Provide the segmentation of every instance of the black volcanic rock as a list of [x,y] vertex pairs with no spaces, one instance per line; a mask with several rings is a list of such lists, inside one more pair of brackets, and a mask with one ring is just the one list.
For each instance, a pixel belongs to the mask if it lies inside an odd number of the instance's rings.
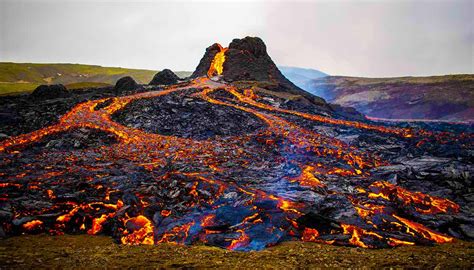
[[215,43],[207,48],[206,47],[206,51],[195,70],[191,76],[191,78],[206,76],[209,69],[212,61],[217,53],[220,51],[221,47],[219,44]]
[[150,82],[149,85],[169,85],[177,83],[179,79],[179,77],[169,69],[164,69],[156,74]]
[[274,91],[287,92],[294,94],[300,95],[319,105],[325,105],[326,103],[323,99],[315,96],[301,89],[284,77],[268,54],[264,43],[259,37],[246,37],[242,39],[234,39],[230,44],[228,49],[225,54],[226,59],[224,63],[223,76],[224,80],[231,82],[243,80],[258,81],[268,81],[276,84]]
[[117,82],[114,88],[115,92],[119,93],[120,92],[134,90],[139,87],[139,86],[133,78],[129,76],[128,76],[120,78]]
[[[179,94],[171,94],[164,97],[137,100],[128,105],[125,109],[113,115],[113,119],[119,123],[151,133],[203,140],[217,136],[232,136],[246,134],[253,132],[266,126],[264,122],[254,116],[231,107],[208,103],[198,98],[192,98],[188,97],[183,100],[181,91]],[[219,91],[216,95],[223,94]]]
[[247,37],[243,39],[235,39],[230,43],[228,51],[225,53],[226,57],[226,61],[224,63],[224,67],[223,76],[226,81],[250,80],[257,81],[276,81],[287,84],[289,87],[291,83],[285,81],[286,79],[281,74],[278,69],[269,56],[266,51],[266,46],[260,38],[256,37]]
[[70,96],[70,92],[66,89],[66,87],[61,84],[57,84],[55,85],[41,85],[36,88],[31,95],[33,97],[39,99],[49,99],[62,98]]

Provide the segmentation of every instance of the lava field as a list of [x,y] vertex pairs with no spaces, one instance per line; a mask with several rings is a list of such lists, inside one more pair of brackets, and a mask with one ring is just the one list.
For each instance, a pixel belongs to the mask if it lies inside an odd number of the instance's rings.
[[[78,98],[66,113],[59,110],[48,124],[31,131],[24,125],[10,133],[19,134],[0,140],[0,235],[7,236],[29,233],[109,235],[122,244],[201,243],[233,250],[260,250],[283,241],[296,240],[370,248],[383,248],[404,245],[424,245],[474,239],[474,198],[472,186],[473,134],[468,132],[440,131],[432,129],[350,120],[320,107],[295,103],[258,87],[243,88],[217,78],[226,70],[224,48],[216,52],[207,75],[164,87],[156,87],[120,95],[90,96],[86,100]],[[30,102],[32,108],[48,109],[46,103]],[[14,101],[24,107],[24,97]]]

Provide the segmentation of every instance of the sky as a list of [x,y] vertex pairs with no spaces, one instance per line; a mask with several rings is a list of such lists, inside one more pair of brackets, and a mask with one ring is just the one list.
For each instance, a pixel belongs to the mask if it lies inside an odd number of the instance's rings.
[[76,63],[158,70],[168,68],[177,71],[194,71],[206,48],[217,41],[227,47],[232,39],[253,36],[261,37],[267,45],[267,51],[277,65],[313,68],[334,75],[374,77],[419,76],[466,73],[474,73],[474,0],[416,1],[401,0],[327,1],[198,1],[52,0],[0,0],[0,61],[47,63]]

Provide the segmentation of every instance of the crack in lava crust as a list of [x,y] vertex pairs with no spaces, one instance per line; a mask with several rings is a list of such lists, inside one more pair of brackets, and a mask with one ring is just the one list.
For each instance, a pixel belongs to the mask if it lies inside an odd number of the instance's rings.
[[[291,114],[313,121],[334,125],[340,125],[415,139],[431,135],[427,132],[371,125],[359,122],[340,120],[277,108],[257,101],[258,96],[250,89],[240,93],[235,87],[200,78],[184,86],[173,86],[161,91],[149,92],[113,98],[109,106],[97,109],[106,99],[88,101],[78,105],[62,117],[58,124],[0,142],[0,152],[6,166],[11,166],[28,151],[28,146],[52,134],[65,132],[74,128],[91,128],[114,134],[120,141],[116,144],[67,152],[55,151],[43,152],[14,175],[3,173],[0,188],[6,190],[0,199],[2,203],[8,203],[24,190],[48,199],[49,203],[34,207],[15,205],[15,219],[23,222],[3,221],[3,226],[8,234],[28,232],[110,234],[124,244],[151,244],[168,242],[190,244],[198,241],[233,250],[258,250],[285,240],[291,239],[368,248],[419,244],[452,242],[453,238],[429,228],[413,218],[425,215],[456,214],[460,207],[452,201],[405,189],[370,177],[369,169],[388,163],[376,156],[359,150],[335,138],[327,137],[279,117],[277,113]],[[229,137],[217,137],[211,140],[197,140],[148,133],[121,125],[111,120],[111,115],[122,109],[133,100],[161,96],[191,88],[201,89],[194,96],[214,104],[230,107],[253,114],[267,124],[267,128],[251,134]],[[317,216],[307,223],[308,212],[316,206],[332,200],[340,201],[340,207],[354,210],[352,215]],[[216,90],[224,90],[236,98],[232,102],[209,96]],[[79,179],[82,187],[68,187],[68,179]],[[111,176],[110,167],[120,168],[123,175]],[[301,172],[296,176],[287,173],[289,165]],[[329,175],[340,176],[340,183],[330,180]],[[75,193],[88,193],[87,199],[80,199]]]

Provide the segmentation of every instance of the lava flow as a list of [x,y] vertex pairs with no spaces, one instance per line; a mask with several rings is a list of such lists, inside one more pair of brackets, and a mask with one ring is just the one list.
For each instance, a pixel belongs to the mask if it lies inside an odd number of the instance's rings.
[[223,65],[225,61],[225,53],[227,50],[227,48],[223,48],[219,43],[218,45],[220,50],[215,56],[211,63],[210,67],[207,73],[208,77],[211,77],[215,75],[221,75],[223,72]]
[[[447,229],[439,232],[435,221],[437,216],[456,216],[462,209],[453,201],[404,188],[371,176],[371,170],[390,163],[377,154],[362,150],[337,137],[322,133],[316,128],[304,127],[301,123],[311,123],[315,126],[338,127],[366,134],[376,134],[409,143],[431,138],[432,133],[402,128],[380,126],[363,122],[344,120],[273,106],[252,89],[239,90],[236,86],[200,77],[186,84],[175,85],[163,90],[88,101],[78,105],[61,117],[58,123],[27,134],[20,135],[0,142],[1,168],[0,203],[12,210],[13,216],[0,220],[7,235],[44,232],[53,234],[72,233],[104,234],[112,236],[124,245],[168,243],[189,244],[200,242],[233,250],[259,250],[285,240],[296,240],[371,248],[450,242],[454,240]],[[158,134],[125,125],[112,119],[138,100],[172,97],[218,106],[223,112],[242,113],[261,123],[261,128],[247,134],[231,136],[215,136],[203,139]],[[115,141],[98,146],[79,149],[53,149],[44,146],[50,139],[83,129],[112,135]],[[222,74],[226,49],[220,47],[208,71],[208,77]]]

